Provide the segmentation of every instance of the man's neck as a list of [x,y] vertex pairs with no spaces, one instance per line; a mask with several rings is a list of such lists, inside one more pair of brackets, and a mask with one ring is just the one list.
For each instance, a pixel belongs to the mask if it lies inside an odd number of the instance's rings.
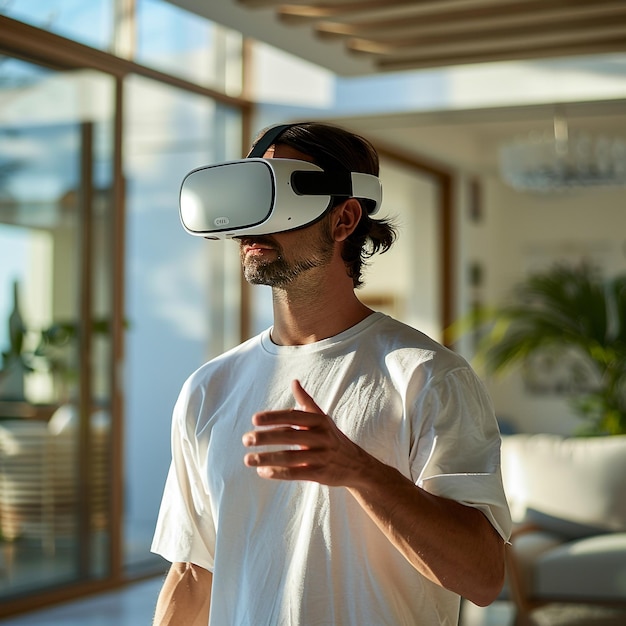
[[342,284],[337,284],[318,292],[301,287],[292,287],[288,289],[273,288],[274,325],[272,331],[272,341],[279,345],[304,345],[334,336],[350,328],[370,315],[373,311],[358,300],[352,286],[342,281]]

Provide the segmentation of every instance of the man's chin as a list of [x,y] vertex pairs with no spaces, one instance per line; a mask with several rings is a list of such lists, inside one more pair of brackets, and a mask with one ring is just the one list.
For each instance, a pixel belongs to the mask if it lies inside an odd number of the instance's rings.
[[248,263],[243,266],[243,275],[247,282],[253,285],[267,285],[272,286],[275,281],[269,272],[263,270],[267,268],[261,265]]
[[263,271],[262,267],[260,272],[258,268],[248,268],[244,267],[244,277],[249,284],[256,285],[264,285],[272,287],[282,287],[287,285],[290,281],[290,279],[284,275],[274,272]]
[[270,279],[256,275],[250,276],[244,274],[244,277],[249,284],[254,285],[261,285],[273,287],[279,287],[283,285],[283,282]]

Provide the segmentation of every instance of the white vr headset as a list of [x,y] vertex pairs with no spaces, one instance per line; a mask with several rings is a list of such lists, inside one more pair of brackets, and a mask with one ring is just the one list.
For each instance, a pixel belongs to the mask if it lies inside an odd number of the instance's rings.
[[188,233],[210,239],[223,239],[248,235],[265,235],[297,229],[315,223],[331,206],[335,197],[369,199],[374,205],[369,214],[377,213],[383,197],[380,180],[374,175],[344,170],[326,171],[311,162],[291,159],[268,159],[260,158],[282,133],[293,125],[271,127],[254,147],[247,158],[198,168],[187,174],[182,183],[180,194],[180,216],[183,226]]

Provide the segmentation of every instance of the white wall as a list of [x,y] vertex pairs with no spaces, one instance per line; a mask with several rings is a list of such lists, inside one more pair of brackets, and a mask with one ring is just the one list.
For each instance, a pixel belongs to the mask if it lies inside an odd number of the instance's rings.
[[[519,193],[510,189],[494,178],[488,178],[484,181],[483,220],[478,224],[465,227],[465,261],[479,259],[484,266],[485,280],[482,295],[485,305],[500,304],[510,295],[512,287],[530,271],[547,267],[557,261],[574,262],[586,259],[596,264],[608,275],[626,271],[626,198],[624,188],[585,189],[573,192],[544,195]],[[487,381],[498,415],[511,422],[517,430],[527,432],[552,432],[570,434],[580,425],[580,420],[573,414],[564,398],[552,395],[532,395],[525,390],[520,376],[511,374],[505,378]]]
[[[440,309],[439,225],[437,211],[437,186],[433,180],[414,169],[401,166],[382,159],[380,175],[383,187],[383,201],[381,211],[376,217],[391,217],[398,227],[398,237],[392,248],[385,254],[374,256],[364,273],[365,285],[358,291],[359,297],[374,308],[378,308],[438,340],[441,340]],[[388,307],[376,305],[381,298],[391,300]]]

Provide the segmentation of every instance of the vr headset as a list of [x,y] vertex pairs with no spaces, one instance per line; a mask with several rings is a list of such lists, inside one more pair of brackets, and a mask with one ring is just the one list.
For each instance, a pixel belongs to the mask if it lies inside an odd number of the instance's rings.
[[179,202],[181,223],[188,233],[210,239],[223,239],[248,235],[263,235],[298,229],[315,222],[331,207],[335,196],[371,200],[374,206],[369,215],[378,212],[382,198],[382,189],[378,177],[368,174],[343,170],[326,171],[311,162],[291,159],[263,159],[263,155],[292,124],[271,127],[260,139],[246,158],[198,168],[187,174],[182,183]]

